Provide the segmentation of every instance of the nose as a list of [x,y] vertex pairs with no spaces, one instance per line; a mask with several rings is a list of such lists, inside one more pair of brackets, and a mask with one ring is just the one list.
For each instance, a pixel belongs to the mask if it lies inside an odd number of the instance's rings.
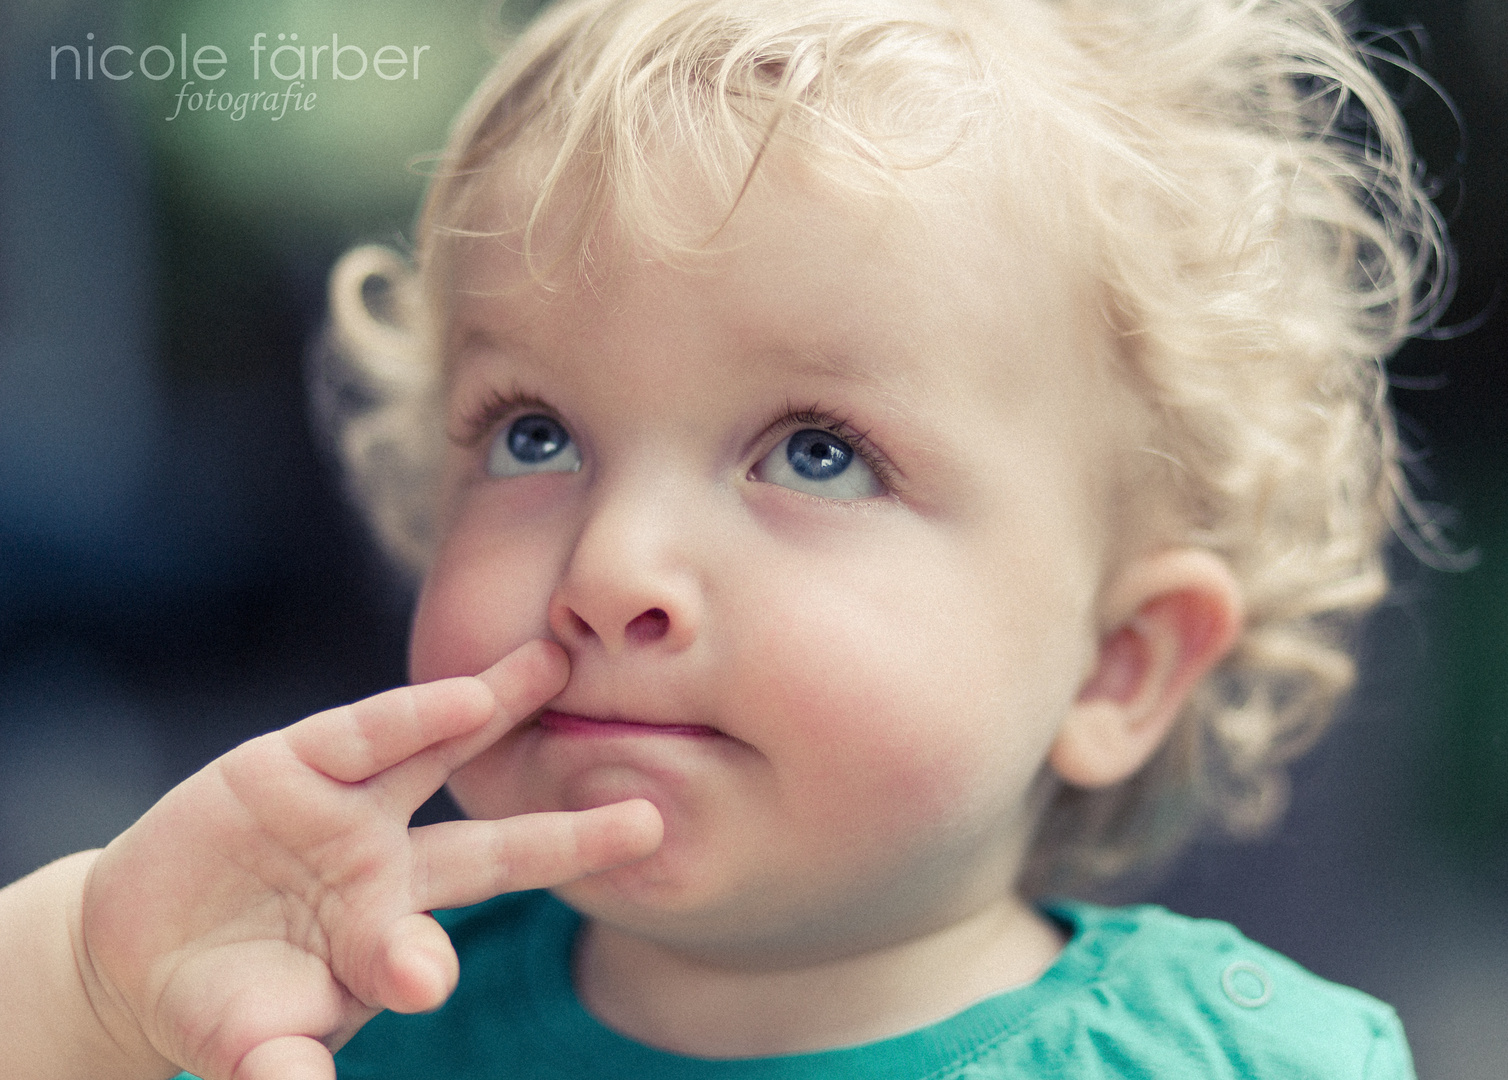
[[592,508],[577,537],[567,565],[549,601],[549,626],[568,651],[598,645],[611,655],[635,648],[653,647],[672,652],[686,648],[696,637],[701,617],[701,591],[689,552],[694,541],[674,493],[660,492],[658,498],[644,491],[622,491]]

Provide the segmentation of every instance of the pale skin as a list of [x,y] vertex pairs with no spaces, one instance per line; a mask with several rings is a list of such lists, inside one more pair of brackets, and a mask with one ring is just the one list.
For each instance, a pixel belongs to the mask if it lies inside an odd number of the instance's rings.
[[322,714],[239,747],[175,789],[107,849],[65,859],[0,892],[0,933],[6,962],[0,982],[0,1042],[8,1075],[19,1077],[167,1077],[185,1067],[206,1078],[249,1080],[333,1076],[330,1053],[382,1007],[413,1013],[438,1006],[455,986],[457,962],[444,934],[425,911],[477,901],[501,891],[550,885],[647,853],[660,841],[660,819],[641,801],[592,811],[407,830],[410,813],[465,759],[532,711],[565,683],[566,663],[558,648],[535,642],[474,678],[448,680],[395,691]]
[[[1191,688],[1239,633],[1239,590],[1219,559],[1148,534],[1129,547],[1107,492],[1126,429],[1109,421],[1125,403],[1089,357],[1106,347],[1073,273],[980,209],[977,195],[918,188],[916,202],[854,210],[791,170],[771,166],[700,267],[671,266],[623,245],[604,281],[548,292],[503,245],[479,245],[458,261],[442,543],[415,620],[411,687],[313,717],[236,750],[181,785],[103,852],[73,856],[0,893],[0,1058],[15,1077],[163,1078],[184,1067],[212,1080],[315,1080],[333,1075],[330,1054],[381,1008],[413,1012],[438,1006],[455,986],[457,958],[428,912],[520,888],[552,887],[587,916],[574,975],[582,1002],[608,1025],[652,1045],[703,1057],[757,1056],[855,1044],[916,1028],[1039,975],[1061,948],[1060,932],[1011,890],[1045,794],[1058,782],[1100,787],[1128,778],[1157,749]],[[866,447],[839,486],[791,487],[783,448],[803,430]],[[534,415],[568,432],[574,468],[521,468],[507,455],[514,424]],[[473,821],[408,831],[409,813],[446,780]]]

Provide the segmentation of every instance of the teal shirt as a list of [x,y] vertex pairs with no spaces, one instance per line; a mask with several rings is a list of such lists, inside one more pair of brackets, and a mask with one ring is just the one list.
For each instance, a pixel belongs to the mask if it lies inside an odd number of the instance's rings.
[[438,1012],[419,1016],[379,1015],[336,1057],[340,1080],[828,1080],[986,1080],[1027,1077],[1170,1080],[1412,1080],[1414,1073],[1400,1024],[1393,1010],[1358,991],[1328,983],[1220,922],[1184,918],[1152,906],[1113,909],[1069,902],[1047,908],[1071,938],[1053,966],[1032,985],[994,996],[930,1027],[864,1046],[763,1059],[709,1060],[685,1057],[644,1046],[605,1028],[580,1006],[570,982],[570,956],[580,917],[547,894],[526,892],[440,915],[461,956],[461,980],[451,1000]]

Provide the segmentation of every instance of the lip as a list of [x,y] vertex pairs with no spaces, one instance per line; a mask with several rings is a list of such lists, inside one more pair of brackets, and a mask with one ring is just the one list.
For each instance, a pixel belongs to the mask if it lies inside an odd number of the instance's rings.
[[560,712],[548,709],[540,714],[537,721],[539,727],[551,733],[580,737],[679,737],[704,738],[721,736],[721,732],[709,726],[627,720],[618,718],[601,719]]

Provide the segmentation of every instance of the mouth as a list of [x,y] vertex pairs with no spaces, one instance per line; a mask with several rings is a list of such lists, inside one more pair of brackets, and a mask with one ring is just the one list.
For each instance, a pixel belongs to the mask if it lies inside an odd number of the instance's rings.
[[547,732],[580,737],[690,737],[697,738],[718,737],[723,734],[715,728],[703,725],[660,723],[620,719],[601,719],[569,714],[547,709],[540,714],[537,721],[539,727]]

